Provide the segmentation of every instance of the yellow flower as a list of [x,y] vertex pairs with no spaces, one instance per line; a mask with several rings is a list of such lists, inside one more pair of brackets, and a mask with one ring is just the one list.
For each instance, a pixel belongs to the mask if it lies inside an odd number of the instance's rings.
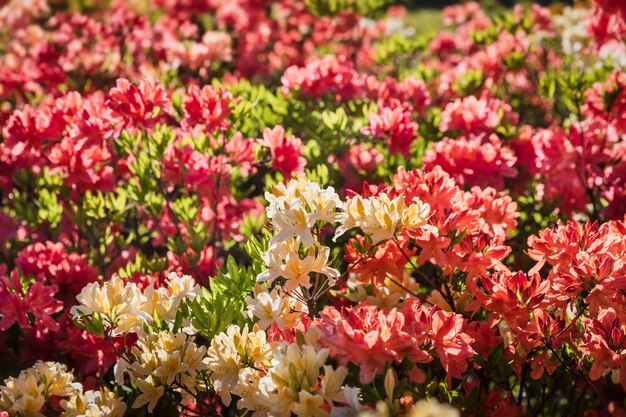
[[272,238],[271,243],[278,243],[291,238],[300,238],[305,247],[309,248],[314,245],[314,238],[311,230],[318,221],[327,222],[333,222],[337,220],[337,209],[342,206],[339,197],[331,186],[323,189],[316,183],[302,179],[288,181],[286,185],[281,183],[272,187],[272,192],[266,192],[265,196],[269,203],[266,212],[268,218],[278,233]]
[[409,417],[460,417],[460,412],[455,408],[447,404],[442,404],[433,398],[418,401],[409,413]]
[[72,316],[77,317],[97,313],[102,316],[105,327],[110,329],[113,336],[140,330],[142,326],[142,320],[151,317],[142,310],[146,300],[140,289],[133,283],[126,283],[118,276],[114,276],[101,285],[97,282],[86,285],[76,297],[80,305],[73,306],[70,312]]
[[309,249],[308,254],[303,258],[299,254],[300,243],[298,239],[292,239],[272,246],[263,255],[263,259],[268,269],[257,276],[257,282],[262,282],[267,281],[272,282],[276,279],[281,277],[285,279],[285,288],[289,291],[293,291],[300,287],[309,288],[312,286],[310,279],[310,273],[316,273],[323,274],[328,278],[330,285],[333,285],[336,279],[340,276],[339,271],[329,266],[330,248],[323,246]]
[[143,406],[147,404],[148,406],[147,410],[151,413],[156,406],[159,400],[164,394],[164,386],[155,386],[151,378],[147,378],[146,380],[138,379],[134,382],[137,386],[141,393],[134,402],[132,406],[134,408],[138,408]]
[[303,390],[299,394],[299,399],[293,408],[293,412],[299,417],[326,417],[330,414],[323,408],[324,402],[324,398],[318,394],[312,394],[307,391]]
[[244,370],[249,369],[259,370],[265,367],[264,363],[271,358],[271,348],[266,339],[266,334],[262,330],[254,329],[250,332],[246,326],[242,329],[235,325],[230,325],[225,331],[214,337],[207,352],[207,366],[215,387],[221,394],[223,402],[228,406],[231,401],[231,394],[240,395],[244,391],[249,391],[248,387],[250,379],[258,381],[257,377]]
[[407,206],[403,196],[398,196],[391,200],[387,194],[383,193],[366,198],[356,196],[346,202],[339,218],[341,225],[337,228],[334,240],[353,228],[359,228],[372,239],[374,244],[393,238],[402,228],[415,229],[419,228],[437,234],[437,228],[426,224],[430,211],[430,206],[416,198],[411,205]]

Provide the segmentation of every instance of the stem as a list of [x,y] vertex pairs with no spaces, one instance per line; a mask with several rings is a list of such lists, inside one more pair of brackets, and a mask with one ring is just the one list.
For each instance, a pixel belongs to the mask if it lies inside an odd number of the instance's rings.
[[117,348],[108,334],[106,334],[105,333],[104,338],[110,345],[113,349],[116,354],[120,358],[127,362],[128,364],[132,364],[130,360],[125,357]]
[[[396,246],[403,256],[412,267],[433,289],[441,292],[439,287],[425,274],[419,270],[419,268],[412,260],[404,251],[396,237],[394,236],[392,239]],[[452,310],[452,311],[457,312],[456,307],[451,293],[449,288],[445,284],[444,287],[447,294],[441,293],[443,298],[448,304]]]

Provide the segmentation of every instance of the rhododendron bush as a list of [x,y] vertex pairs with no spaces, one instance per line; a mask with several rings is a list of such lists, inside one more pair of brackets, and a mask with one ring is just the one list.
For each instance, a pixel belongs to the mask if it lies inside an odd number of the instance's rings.
[[33,1],[0,1],[0,417],[245,416],[626,416],[626,9],[620,1],[597,1],[578,8],[523,6],[492,16],[472,2],[443,9],[444,30],[419,34],[403,23],[403,8],[388,1],[279,0]]

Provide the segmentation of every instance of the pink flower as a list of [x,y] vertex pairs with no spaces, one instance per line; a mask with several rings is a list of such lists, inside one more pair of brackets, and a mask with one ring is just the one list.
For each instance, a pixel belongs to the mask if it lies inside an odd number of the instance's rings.
[[231,36],[224,32],[214,31],[207,31],[203,36],[201,42],[194,42],[188,47],[187,56],[190,68],[195,69],[202,69],[206,67],[210,68],[211,64],[218,61],[227,62],[232,61],[232,49],[231,45],[232,41]]
[[85,285],[98,279],[98,271],[88,263],[86,256],[75,253],[67,253],[64,245],[60,242],[54,243],[49,241],[44,243],[33,243],[18,253],[15,263],[25,276],[31,276],[46,280],[46,282],[56,285],[59,289],[58,296],[66,302],[71,303],[75,301],[75,297]]
[[400,107],[392,108],[384,107],[376,113],[369,113],[369,125],[362,129],[362,133],[371,135],[375,138],[382,139],[388,144],[390,152],[395,153],[401,153],[407,158],[410,153],[410,145],[417,137],[418,123],[413,121],[409,112]]
[[364,77],[356,72],[351,66],[348,60],[341,56],[331,55],[327,55],[322,58],[318,58],[310,61],[305,67],[301,68],[294,66],[287,68],[281,79],[283,87],[283,92],[286,94],[297,89],[302,95],[314,98],[319,98],[332,93],[337,100],[348,100],[353,99],[363,95],[364,91],[365,81]]
[[474,357],[475,352],[471,345],[475,340],[465,332],[466,322],[461,315],[443,311],[436,307],[429,309],[420,305],[414,298],[408,300],[402,312],[407,319],[407,324],[411,330],[411,334],[419,329],[423,329],[427,332],[425,336],[431,344],[430,352],[438,358],[447,375],[446,379],[450,387],[452,378],[461,378],[463,372],[468,369],[468,360]]
[[362,187],[362,182],[366,179],[371,180],[375,175],[376,169],[384,162],[384,155],[374,147],[370,147],[360,144],[356,144],[351,146],[347,153],[339,159],[339,169],[342,174],[344,181],[344,187],[350,189],[358,189]]
[[337,358],[340,364],[345,365],[349,362],[357,364],[360,368],[359,376],[361,383],[367,384],[371,382],[375,375],[381,375],[385,368],[386,364],[399,363],[406,357],[415,362],[425,363],[431,361],[430,356],[418,347],[426,341],[423,327],[411,327],[410,334],[405,327],[405,318],[403,314],[395,309],[387,313],[372,306],[359,306],[355,308],[343,308],[339,311],[331,307],[326,307],[320,314],[321,322],[318,326],[322,332],[322,336],[319,342],[322,346],[329,348],[333,356]]
[[447,104],[442,113],[439,127],[442,132],[458,131],[466,135],[470,134],[493,133],[503,120],[510,119],[513,123],[517,118],[517,114],[513,113],[510,105],[503,101],[496,99],[490,99],[478,98],[474,96],[469,96],[462,99],[458,99],[453,102]]
[[585,93],[586,101],[584,111],[591,116],[597,116],[614,123],[618,131],[622,133],[626,133],[626,73],[614,71],[606,81],[602,82],[597,82]]
[[58,291],[57,285],[44,285],[40,282],[36,282],[25,289],[22,286],[18,271],[14,270],[8,277],[0,277],[0,313],[3,317],[0,321],[0,330],[5,331],[16,323],[22,328],[28,328],[31,324],[31,314],[35,324],[39,323],[45,327],[53,330],[58,330],[59,324],[50,316],[61,311],[63,307],[63,303],[53,297]]
[[622,387],[626,390],[626,317],[622,314],[618,314],[613,308],[608,308],[600,311],[596,319],[583,319],[584,331],[583,336],[583,342],[580,348],[585,356],[593,359],[593,363],[590,371],[589,378],[594,381],[599,379],[604,376],[607,371],[619,371],[619,380]]
[[190,129],[197,124],[203,124],[209,133],[218,130],[226,130],[229,126],[228,118],[231,112],[231,106],[234,106],[238,100],[234,99],[232,95],[229,91],[222,88],[206,85],[201,89],[197,86],[193,85],[188,89],[186,94],[183,99],[183,107],[185,115],[181,123],[184,128]]
[[121,116],[126,121],[123,123],[129,127],[142,128],[150,128],[163,112],[168,99],[165,89],[160,85],[153,81],[148,81],[142,80],[137,88],[125,79],[118,79],[115,87],[109,90],[107,102],[107,106],[113,110],[114,114]]
[[455,178],[460,185],[492,186],[498,189],[503,189],[505,178],[514,178],[518,175],[515,166],[516,158],[511,150],[504,146],[496,135],[492,134],[488,136],[484,135],[467,138],[463,137],[455,140],[447,138],[435,143],[431,149],[426,152],[423,159],[425,168],[430,168],[438,165]]
[[272,169],[281,171],[287,180],[293,175],[303,175],[306,164],[306,159],[300,155],[305,150],[301,140],[293,135],[286,136],[284,128],[278,125],[273,128],[264,128],[263,135],[262,145],[270,149],[272,160]]

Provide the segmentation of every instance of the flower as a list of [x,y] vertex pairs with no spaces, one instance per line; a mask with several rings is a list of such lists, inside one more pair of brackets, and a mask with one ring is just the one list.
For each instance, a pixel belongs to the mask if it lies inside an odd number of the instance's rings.
[[[259,382],[258,399],[267,407],[271,414],[276,415],[287,416],[292,412],[299,416],[328,416],[327,405],[333,407],[338,403],[343,403],[347,400],[341,387],[348,370],[342,367],[334,369],[330,366],[324,366],[329,353],[328,349],[318,349],[313,346],[307,345],[288,344],[283,342],[274,346],[271,366]],[[325,380],[328,376],[328,382],[320,384],[320,379]]]
[[299,176],[304,174],[304,168],[306,165],[306,159],[300,155],[305,150],[301,140],[293,135],[286,136],[283,126],[278,125],[271,129],[266,127],[263,132],[263,138],[262,145],[270,149],[272,160],[272,169],[282,172],[285,178],[291,178],[292,175]]
[[[246,327],[242,329],[236,325],[230,325],[225,331],[214,337],[207,352],[207,367],[211,374],[211,379],[216,389],[220,394],[225,405],[229,406],[232,400],[231,393],[245,399],[245,394],[250,392],[252,397],[261,376],[260,370],[266,368],[266,362],[270,360],[272,355],[271,346],[267,343],[265,331],[256,328],[251,331]],[[248,398],[248,407],[253,403],[252,398]]]
[[464,134],[494,133],[495,129],[505,118],[509,118],[514,122],[517,118],[516,114],[512,112],[511,106],[506,102],[496,99],[490,99],[478,98],[474,96],[469,96],[447,104],[442,113],[439,127],[442,132],[459,131]]
[[224,89],[206,85],[200,89],[198,86],[192,85],[188,90],[183,100],[184,118],[181,123],[183,127],[189,129],[198,124],[203,124],[209,133],[217,130],[224,130],[228,128],[229,124],[228,118],[231,112],[231,106],[237,102],[229,91]]
[[273,187],[271,192],[266,192],[265,196],[269,203],[265,213],[278,233],[272,238],[271,243],[281,242],[291,237],[300,238],[303,244],[309,249],[314,243],[314,238],[311,230],[318,221],[325,222],[333,222],[337,220],[336,210],[341,207],[341,202],[333,187],[323,189],[316,183],[302,179],[297,180],[293,179],[286,184],[280,183]]
[[317,326],[321,331],[320,345],[328,348],[341,365],[346,365],[350,362],[358,364],[360,381],[365,384],[371,383],[375,375],[384,373],[386,364],[401,361],[405,356],[417,363],[429,362],[431,358],[428,353],[419,348],[426,340],[425,328],[421,327],[415,327],[411,329],[405,327],[405,316],[394,308],[388,313],[373,306],[362,305],[355,308],[343,308],[339,310],[328,306],[320,313],[321,321]]
[[54,362],[46,362],[38,361],[32,367],[22,371],[17,378],[11,377],[6,379],[0,389],[0,411],[8,411],[12,415],[21,415],[25,417],[43,417],[44,406],[50,397],[68,397],[82,392],[81,384],[75,383],[73,375],[67,371],[67,366]]
[[167,102],[167,94],[164,88],[160,85],[153,81],[142,80],[137,88],[125,79],[117,79],[115,87],[110,89],[107,103],[108,107],[112,109],[114,113],[123,117],[130,127],[143,128],[149,128],[155,123]]
[[329,266],[329,262],[330,248],[325,246],[310,248],[307,254],[303,259],[299,253],[300,243],[298,239],[295,239],[270,246],[269,250],[262,255],[264,261],[268,269],[257,276],[257,282],[263,282],[267,281],[272,282],[278,278],[283,278],[285,281],[285,287],[287,291],[293,291],[300,287],[311,288],[310,273],[318,273],[326,276],[331,286],[340,275],[337,270]]
[[612,308],[608,308],[600,311],[597,318],[583,319],[584,332],[582,338],[581,350],[585,357],[593,358],[593,363],[589,375],[590,380],[597,380],[611,371],[615,371],[618,376],[618,380],[622,387],[626,390],[626,354],[624,351],[626,348],[626,321],[623,313],[618,313]]
[[59,403],[64,410],[60,417],[122,417],[127,409],[126,404],[112,392],[108,388],[104,387],[96,391],[93,390],[75,394],[68,400],[63,400]]
[[70,314],[75,318],[97,314],[102,317],[105,328],[110,329],[110,334],[114,336],[138,331],[141,327],[142,320],[148,319],[149,315],[141,310],[147,300],[135,283],[124,283],[122,279],[117,275],[102,284],[96,282],[86,285],[77,297],[79,304],[71,308]]
[[181,394],[182,402],[188,401],[197,389],[197,377],[199,372],[206,370],[207,366],[204,360],[207,348],[203,346],[197,346],[193,338],[183,333],[175,333],[160,331],[148,335],[138,340],[136,346],[132,347],[130,355],[119,360],[115,367],[115,381],[120,384],[124,382],[124,374],[128,375],[132,382],[136,384],[142,393],[133,404],[132,408],[138,408],[148,404],[148,411],[151,412],[166,389],[172,389]]
[[335,240],[349,230],[358,227],[367,235],[371,237],[373,244],[376,244],[391,239],[402,229],[429,231],[436,236],[438,232],[435,227],[427,224],[428,216],[430,212],[430,206],[417,198],[407,207],[403,196],[398,196],[392,199],[385,193],[380,193],[379,195],[366,198],[356,195],[345,203],[340,219],[341,225],[337,228],[334,239]]
[[257,284],[254,289],[254,297],[246,296],[247,311],[250,316],[257,319],[256,325],[263,330],[267,330],[270,326],[275,325],[280,329],[291,329],[296,325],[301,314],[308,312],[307,306],[297,298],[288,296],[286,293],[281,293],[277,287],[269,291],[266,286]]
[[140,392],[140,394],[135,401],[132,406],[134,408],[138,408],[143,406],[147,404],[149,406],[147,407],[149,414],[153,411],[157,404],[159,400],[164,394],[165,386],[156,386],[153,382],[151,378],[148,378],[144,380],[139,379],[135,381],[135,385],[136,384]]
[[460,417],[460,411],[449,405],[439,403],[434,397],[429,399],[424,399],[417,402],[412,408],[408,416],[411,417]]
[[390,108],[384,107],[377,113],[369,112],[369,125],[361,130],[363,133],[372,135],[376,138],[383,138],[389,147],[390,152],[395,153],[401,153],[407,158],[410,154],[410,147],[412,142],[417,139],[417,133],[419,126],[411,117],[410,112],[401,107]]

